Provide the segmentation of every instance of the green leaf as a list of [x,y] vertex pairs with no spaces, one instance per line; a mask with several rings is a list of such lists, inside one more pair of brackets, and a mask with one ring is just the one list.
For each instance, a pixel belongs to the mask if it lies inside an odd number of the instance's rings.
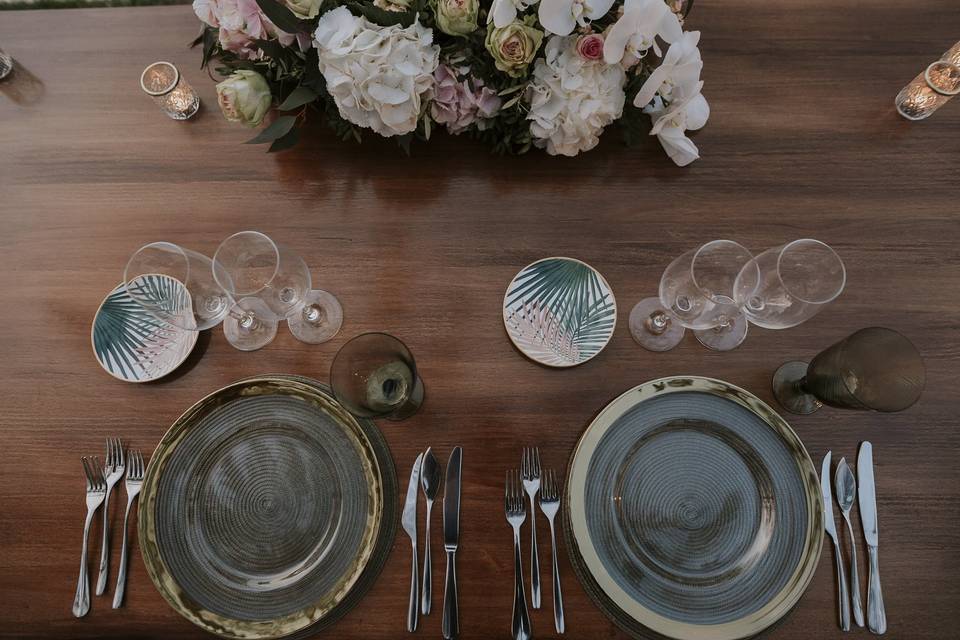
[[411,144],[414,137],[413,133],[408,133],[398,137],[397,140],[398,143],[401,148],[408,157],[411,155]]
[[276,27],[290,34],[294,34],[307,31],[309,25],[295,16],[285,5],[275,0],[257,0],[257,4],[264,13]]
[[271,153],[286,150],[296,145],[299,141],[301,128],[297,127],[293,127],[288,133],[274,141],[267,151]]
[[375,6],[371,4],[358,2],[349,2],[345,4],[353,13],[359,13],[372,22],[381,26],[387,26],[400,25],[404,27],[408,27],[413,24],[416,17],[416,13],[412,11],[401,12],[389,11]]
[[280,106],[279,110],[286,111],[292,110],[314,101],[318,98],[318,94],[310,88],[301,86],[294,89],[287,97]]
[[272,123],[264,129],[255,137],[245,142],[244,144],[262,144],[275,141],[284,136],[292,129],[297,119],[295,116],[280,116]]
[[206,28],[201,36],[203,43],[203,47],[201,65],[201,69],[205,69],[213,56],[215,48],[219,43],[218,34],[214,29]]

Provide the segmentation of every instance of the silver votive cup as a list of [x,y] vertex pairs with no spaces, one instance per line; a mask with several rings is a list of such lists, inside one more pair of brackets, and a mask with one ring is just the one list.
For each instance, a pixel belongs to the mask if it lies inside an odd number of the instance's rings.
[[193,116],[199,108],[200,102],[198,95],[186,80],[182,78],[178,69],[171,63],[163,61],[158,61],[147,67],[142,73],[140,84],[144,92],[151,96],[163,112],[173,119],[178,120],[186,120]]
[[959,41],[951,47],[948,51],[944,53],[940,60],[945,62],[949,62],[960,66],[960,41]]
[[955,95],[960,94],[960,64],[942,59],[930,64],[925,71],[914,78],[896,97],[895,104],[898,112],[906,119],[915,121],[927,118]]
[[12,71],[14,66],[14,62],[12,57],[1,49],[0,50],[0,80],[6,78]]

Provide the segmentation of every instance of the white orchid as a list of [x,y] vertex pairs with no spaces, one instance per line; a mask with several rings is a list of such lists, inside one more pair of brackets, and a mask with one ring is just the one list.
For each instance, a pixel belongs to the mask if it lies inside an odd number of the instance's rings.
[[663,0],[625,0],[623,13],[607,34],[605,39],[604,58],[609,65],[623,61],[624,67],[630,67],[646,54],[647,50],[652,48],[658,57],[661,53],[656,39],[657,35],[669,45],[682,38],[682,30],[679,18],[671,11]]
[[572,33],[578,24],[582,26],[587,26],[589,21],[596,20],[607,14],[615,0],[541,0],[538,13],[540,24],[549,32],[561,36],[566,36]]
[[660,66],[651,73],[638,92],[634,101],[634,106],[641,108],[650,103],[655,95],[659,95],[667,102],[685,98],[699,91],[697,87],[703,63],[697,46],[701,32],[684,32],[682,37],[670,46]]
[[685,98],[667,104],[658,96],[642,110],[654,120],[650,135],[656,135],[667,154],[678,166],[686,166],[699,157],[698,147],[686,136],[686,131],[699,129],[705,125],[710,113],[709,106],[704,96],[700,92],[704,83],[698,82],[695,91]]
[[492,21],[497,28],[501,28],[505,27],[513,22],[519,12],[523,12],[529,7],[537,3],[540,0],[494,0],[487,17],[487,25]]

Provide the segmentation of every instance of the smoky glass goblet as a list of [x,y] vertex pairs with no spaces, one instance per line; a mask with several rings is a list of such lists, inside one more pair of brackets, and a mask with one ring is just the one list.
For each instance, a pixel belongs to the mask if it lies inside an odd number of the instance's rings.
[[372,332],[358,335],[343,345],[336,355],[331,365],[330,380],[332,391],[339,402],[353,414],[362,418],[385,418],[396,421],[406,419],[418,411],[424,399],[424,385],[418,374],[413,355],[402,341],[386,333]]
[[759,273],[754,265],[751,272],[752,254],[740,244],[729,240],[716,240],[705,244],[678,257],[665,270],[661,278],[658,297],[641,300],[631,311],[629,325],[634,339],[642,346],[652,351],[666,351],[676,346],[683,337],[685,328],[693,330],[698,340],[709,348],[720,351],[733,349],[744,341],[747,330],[747,322],[734,297],[734,286],[741,273],[741,287],[746,288],[748,279],[756,286],[759,280]]
[[815,356],[809,364],[801,361],[787,362],[776,371],[773,378],[773,392],[779,403],[790,412],[800,414],[813,413],[824,404],[839,408],[895,412],[907,409],[919,399],[925,385],[925,368],[922,358],[914,345],[900,333],[883,327],[871,327],[859,330]]

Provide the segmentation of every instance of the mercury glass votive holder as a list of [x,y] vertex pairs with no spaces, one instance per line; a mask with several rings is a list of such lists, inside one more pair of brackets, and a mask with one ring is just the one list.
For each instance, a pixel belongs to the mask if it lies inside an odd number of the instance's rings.
[[959,41],[951,47],[948,51],[944,53],[940,60],[946,62],[952,63],[960,66],[960,41]]
[[12,72],[14,64],[11,56],[0,49],[0,81],[6,77]]
[[199,97],[190,84],[182,78],[178,69],[170,62],[160,61],[152,64],[145,69],[141,76],[141,87],[145,93],[151,96],[163,112],[173,119],[178,120],[185,120],[190,118],[198,111],[200,103]]
[[927,118],[955,95],[960,94],[960,64],[944,60],[938,60],[927,67],[925,71],[914,78],[896,97],[895,104],[900,115],[909,120],[921,120]]

